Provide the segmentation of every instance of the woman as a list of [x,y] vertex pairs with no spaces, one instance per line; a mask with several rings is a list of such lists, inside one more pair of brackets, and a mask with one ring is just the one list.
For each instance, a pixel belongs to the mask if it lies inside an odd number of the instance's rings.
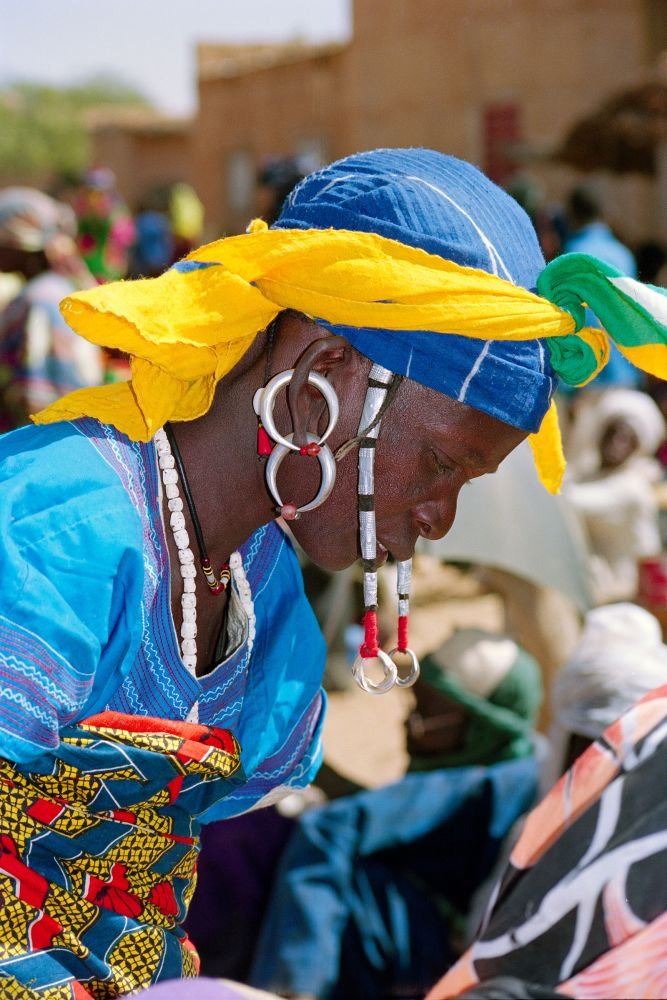
[[77,220],[77,243],[87,266],[99,283],[123,278],[127,273],[130,251],[135,238],[135,229],[132,217],[120,194],[116,189],[116,177],[109,167],[95,167],[85,173],[78,190],[72,200]]
[[[459,491],[470,478],[490,472],[530,432],[543,479],[556,486],[561,473],[550,398],[558,372],[578,382],[594,374],[606,357],[606,336],[580,331],[572,314],[525,290],[534,286],[543,263],[532,226],[517,204],[466,163],[426,150],[381,150],[350,157],[307,178],[290,196],[276,225],[206,246],[157,279],[100,286],[67,299],[62,311],[78,333],[132,355],[133,381],[72,394],[37,417],[39,425],[0,439],[3,637],[0,658],[0,778],[4,789],[0,889],[5,910],[0,974],[20,996],[114,996],[166,978],[195,975],[196,957],[179,927],[192,891],[199,824],[272,801],[286,788],[307,785],[320,764],[322,642],[303,594],[295,553],[275,517],[288,518],[309,558],[334,571],[364,555],[366,638],[353,672],[370,692],[414,679],[417,669],[407,643],[409,562],[417,536],[440,537],[453,521]],[[558,262],[539,281],[544,296],[564,297],[577,316],[581,300],[619,314],[624,331],[627,296],[592,259]],[[392,658],[377,645],[376,567],[390,552],[399,562],[399,649],[407,653],[408,673],[399,678]],[[663,372],[660,330],[645,310],[634,310],[643,362]],[[280,430],[292,436],[262,463],[267,431],[279,442]],[[540,334],[559,341],[547,351]],[[281,465],[290,444],[298,451]]]
[[590,545],[590,567],[593,595],[597,604],[636,599],[638,585],[638,567],[641,560],[658,556],[662,548],[656,486],[664,473],[654,456],[665,436],[665,421],[658,407],[648,394],[627,387],[604,390],[581,419],[587,421],[592,453],[590,469],[564,486],[564,495],[579,516]]
[[554,688],[554,724],[550,735],[553,769],[558,776],[574,764],[577,759],[611,724],[645,695],[667,682],[667,646],[663,643],[660,624],[655,616],[640,606],[626,602],[595,607],[586,616],[580,640],[558,675]]

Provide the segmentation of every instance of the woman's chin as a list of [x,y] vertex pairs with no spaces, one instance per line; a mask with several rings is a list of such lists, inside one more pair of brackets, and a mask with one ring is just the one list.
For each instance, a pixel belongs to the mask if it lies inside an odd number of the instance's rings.
[[286,525],[298,544],[310,561],[322,569],[329,572],[337,572],[349,568],[360,558],[356,537],[340,539],[333,530],[325,525],[322,531],[316,529],[313,524],[305,525],[305,514],[302,519],[290,522]]
[[306,550],[306,553],[313,563],[328,572],[339,572],[347,569],[356,563],[360,557],[358,552],[351,556],[340,552],[334,554],[317,552],[312,554]]

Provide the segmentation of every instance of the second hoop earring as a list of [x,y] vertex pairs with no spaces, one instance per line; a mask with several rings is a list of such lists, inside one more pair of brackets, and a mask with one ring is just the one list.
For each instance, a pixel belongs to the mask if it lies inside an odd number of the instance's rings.
[[[315,498],[305,505],[299,507],[291,503],[283,503],[277,485],[277,475],[280,465],[287,454],[295,447],[292,441],[293,434],[286,435],[285,443],[276,444],[268,458],[265,473],[268,488],[276,503],[276,510],[285,520],[295,520],[303,513],[309,512],[322,504],[331,493],[335,484],[336,468],[333,454],[328,446],[320,444],[315,436],[307,433],[308,444],[298,452],[317,458],[321,472],[321,483]],[[308,451],[309,446],[313,449]]]

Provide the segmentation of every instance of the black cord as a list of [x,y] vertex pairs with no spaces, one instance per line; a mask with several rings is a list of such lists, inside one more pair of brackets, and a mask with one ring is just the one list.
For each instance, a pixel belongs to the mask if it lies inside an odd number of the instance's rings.
[[206,547],[200,523],[190,488],[181,454],[171,425],[168,423],[163,426],[170,445],[189,511],[197,542],[202,563],[209,563]]
[[281,312],[269,323],[266,329],[267,335],[265,370],[265,375],[264,379],[265,385],[270,380],[272,352],[279,323],[285,313]]

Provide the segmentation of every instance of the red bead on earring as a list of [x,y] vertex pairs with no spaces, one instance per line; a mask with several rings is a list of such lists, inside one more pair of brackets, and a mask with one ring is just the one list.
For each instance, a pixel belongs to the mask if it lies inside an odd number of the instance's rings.
[[273,444],[260,419],[258,422],[257,435],[257,453],[258,457],[266,457],[270,455],[273,449]]

